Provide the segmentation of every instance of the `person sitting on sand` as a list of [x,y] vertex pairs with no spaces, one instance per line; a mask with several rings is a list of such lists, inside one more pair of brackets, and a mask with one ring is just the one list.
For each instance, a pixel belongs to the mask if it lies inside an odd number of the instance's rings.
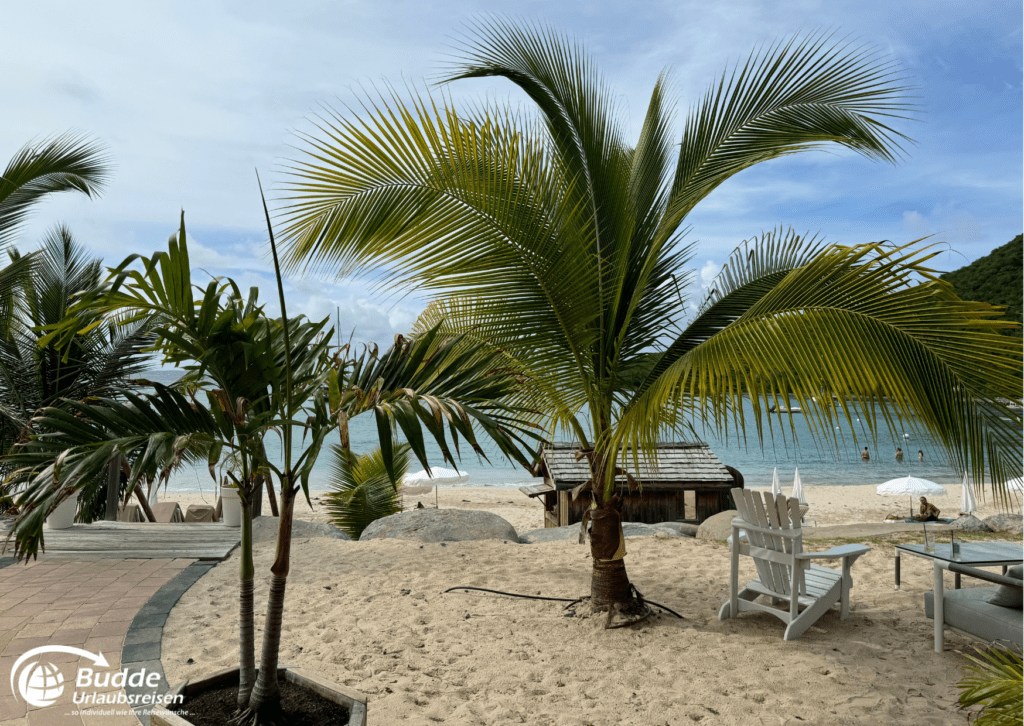
[[895,460],[898,462],[902,462],[904,458],[904,454],[901,449],[902,448],[898,447],[895,454]]
[[937,521],[940,513],[940,511],[935,505],[928,502],[926,497],[922,496],[920,499],[920,514],[913,518],[917,521],[922,522]]
[[870,459],[870,455],[867,447],[865,447],[862,452],[861,455],[862,460],[868,461]]

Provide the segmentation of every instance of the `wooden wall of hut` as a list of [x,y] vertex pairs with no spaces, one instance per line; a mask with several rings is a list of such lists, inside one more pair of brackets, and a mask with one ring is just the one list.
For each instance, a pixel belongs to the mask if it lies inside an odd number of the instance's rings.
[[[634,492],[623,498],[621,508],[623,521],[647,523],[651,524],[669,521],[687,521],[699,523],[713,515],[729,509],[730,487],[694,488],[687,490],[695,492],[695,507],[686,510],[684,490],[650,491]],[[552,513],[551,522],[545,521],[545,526],[563,526],[580,522],[584,513],[591,505],[591,497],[585,494],[573,501],[569,492],[559,491],[556,512]]]

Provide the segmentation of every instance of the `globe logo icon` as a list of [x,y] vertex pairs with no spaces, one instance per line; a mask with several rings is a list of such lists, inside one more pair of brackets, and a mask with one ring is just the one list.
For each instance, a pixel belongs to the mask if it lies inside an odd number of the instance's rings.
[[51,663],[34,662],[23,669],[20,676],[18,685],[20,693],[27,703],[36,707],[44,707],[52,705],[60,697],[64,690],[64,680],[60,671]]

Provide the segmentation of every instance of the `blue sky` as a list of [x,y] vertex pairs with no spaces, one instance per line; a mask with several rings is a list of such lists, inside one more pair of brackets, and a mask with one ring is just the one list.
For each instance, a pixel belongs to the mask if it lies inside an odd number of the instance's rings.
[[[806,154],[760,165],[733,178],[716,191],[689,217],[698,281],[707,282],[737,243],[781,224],[847,244],[886,239],[901,243],[929,235],[949,247],[937,264],[951,270],[984,255],[1022,231],[1022,43],[1020,2],[903,2],[531,2],[499,4],[459,0],[419,2],[337,2],[157,3],[17,3],[5,8],[0,37],[0,92],[7,100],[0,130],[0,164],[27,142],[70,129],[86,132],[107,145],[116,168],[107,192],[97,201],[66,195],[41,205],[25,228],[18,246],[30,250],[55,222],[67,223],[81,241],[112,265],[128,254],[162,249],[184,208],[195,266],[259,287],[273,310],[271,274],[254,168],[271,188],[283,179],[281,165],[295,156],[296,131],[307,130],[320,103],[340,108],[358,97],[358,88],[381,82],[422,84],[437,78],[463,23],[482,13],[497,12],[545,22],[583,40],[620,97],[635,132],[659,71],[670,66],[682,109],[751,48],[792,34],[831,29],[877,47],[894,58],[917,89],[919,112],[898,128],[916,140],[899,166],[871,162],[845,151]],[[320,318],[341,307],[342,329],[382,343],[409,329],[423,302],[370,288],[363,281],[289,278],[289,309]],[[456,104],[486,97],[526,104],[508,83],[478,79],[449,87]]]

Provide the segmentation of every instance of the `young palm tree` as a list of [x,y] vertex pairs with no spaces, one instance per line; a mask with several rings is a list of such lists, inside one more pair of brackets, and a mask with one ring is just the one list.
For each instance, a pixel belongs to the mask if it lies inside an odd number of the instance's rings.
[[[387,463],[379,446],[367,454],[355,455],[350,451],[336,445],[332,449],[330,484],[331,489],[326,496],[326,508],[333,524],[343,530],[354,540],[358,540],[364,529],[375,520],[401,512],[402,508],[399,491],[389,479]],[[408,448],[404,446],[395,447],[392,466],[399,481],[407,473],[409,461]]]
[[[779,231],[736,253],[698,314],[684,330],[677,295],[690,255],[680,230],[690,211],[720,184],[753,164],[829,145],[840,145],[871,159],[894,162],[906,137],[888,124],[908,114],[905,87],[891,65],[870,51],[817,36],[757,51],[692,104],[678,145],[671,136],[672,117],[664,73],[655,85],[637,142],[626,141],[615,95],[576,43],[551,30],[494,20],[481,22],[463,46],[451,80],[496,76],[510,80],[535,103],[535,120],[498,105],[460,113],[443,97],[367,99],[361,116],[330,115],[292,168],[283,208],[290,266],[345,272],[377,269],[382,282],[438,294],[421,323],[490,344],[523,379],[513,402],[542,412],[547,432],[569,431],[580,443],[592,473],[592,603],[596,610],[645,611],[626,575],[615,474],[625,465],[623,443],[650,453],[659,436],[688,422],[745,429],[744,399],[753,403],[757,436],[764,436],[762,406],[779,395],[797,395],[823,440],[830,437],[835,416],[850,416],[849,396],[858,396],[863,416],[877,403],[890,415],[912,416],[942,440],[959,468],[999,475],[1020,456],[1019,419],[1004,422],[995,396],[1019,397],[1020,349],[1001,340],[987,306],[961,302],[927,270],[928,253],[882,245],[831,247]],[[885,423],[867,418],[873,436]]]

